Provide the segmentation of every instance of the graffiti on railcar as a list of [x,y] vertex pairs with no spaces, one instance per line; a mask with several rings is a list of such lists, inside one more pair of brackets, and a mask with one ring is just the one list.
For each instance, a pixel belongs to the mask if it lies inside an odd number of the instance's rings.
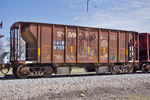
[[115,35],[111,35],[111,39],[110,37],[111,40],[116,40],[116,36]]
[[68,32],[68,38],[76,38],[76,33],[74,32]]
[[77,58],[73,55],[66,55],[66,60],[69,61],[75,61],[76,59]]
[[108,32],[106,31],[102,31],[100,35],[100,61],[103,62],[107,62],[108,58]]
[[102,56],[100,56],[100,60],[102,61],[106,61],[108,58],[108,54],[106,53]]
[[105,46],[103,47],[108,46],[108,40],[101,40],[101,46]]
[[64,32],[60,31],[57,31],[57,37],[64,37]]
[[76,28],[68,28],[68,32],[66,34],[67,38],[66,36],[66,61],[69,62],[75,62],[76,60]]
[[63,55],[54,55],[54,58],[55,56],[57,60],[63,61],[64,57],[63,59]]
[[93,31],[91,30],[90,32],[88,31],[81,30],[79,34],[79,58],[85,61],[95,61],[97,58],[97,51],[98,53],[97,48],[99,47],[95,46],[98,44],[98,32],[97,34],[95,30]]

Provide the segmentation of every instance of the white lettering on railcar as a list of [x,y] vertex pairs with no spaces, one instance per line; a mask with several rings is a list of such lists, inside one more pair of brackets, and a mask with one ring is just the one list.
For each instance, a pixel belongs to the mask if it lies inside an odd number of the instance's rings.
[[68,35],[68,37],[75,38],[76,37],[76,33],[74,32],[69,32]]
[[57,31],[57,37],[62,37],[64,34],[62,31]]
[[64,41],[58,40],[54,40],[54,50],[59,50],[57,49],[62,50],[64,50],[64,43],[65,45]]

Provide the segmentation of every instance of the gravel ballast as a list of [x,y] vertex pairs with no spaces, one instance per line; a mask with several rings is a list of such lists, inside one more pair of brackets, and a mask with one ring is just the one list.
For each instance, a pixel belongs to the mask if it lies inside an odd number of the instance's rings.
[[0,80],[0,100],[121,100],[135,100],[136,97],[136,100],[150,100],[150,74],[125,74],[123,75],[98,75],[92,76],[72,77],[62,77],[48,78],[28,79],[7,80]]

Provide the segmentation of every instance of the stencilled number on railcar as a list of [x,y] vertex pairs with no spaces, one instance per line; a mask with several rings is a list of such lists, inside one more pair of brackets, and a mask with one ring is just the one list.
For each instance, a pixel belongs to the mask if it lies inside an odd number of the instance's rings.
[[68,37],[71,38],[75,38],[76,37],[76,33],[74,32],[68,32]]
[[64,41],[58,40],[54,40],[54,49],[57,50],[64,50]]

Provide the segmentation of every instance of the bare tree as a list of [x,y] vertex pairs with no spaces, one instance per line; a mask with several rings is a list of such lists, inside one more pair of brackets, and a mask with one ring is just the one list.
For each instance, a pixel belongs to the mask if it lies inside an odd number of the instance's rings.
[[[0,43],[0,55],[3,51],[3,46],[4,46],[1,40]],[[2,29],[3,22],[1,20],[0,27]],[[0,35],[0,38],[4,37],[2,36],[4,35]]]
[[3,22],[1,20],[0,27],[2,29]]

